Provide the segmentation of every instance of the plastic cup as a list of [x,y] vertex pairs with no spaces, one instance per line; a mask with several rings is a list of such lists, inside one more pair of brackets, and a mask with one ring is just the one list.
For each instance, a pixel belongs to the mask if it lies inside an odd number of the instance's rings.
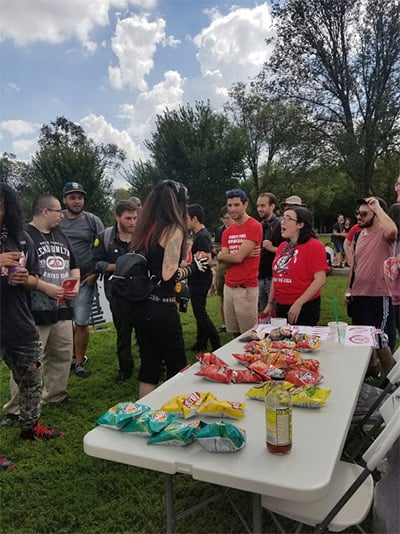
[[273,328],[286,327],[287,325],[287,319],[285,318],[271,317],[271,325]]
[[338,322],[334,321],[328,323],[328,327],[330,328],[330,339],[334,340],[335,342],[343,344],[345,340],[347,327],[349,325],[345,322]]
[[16,285],[15,284],[12,280],[12,274],[13,274],[24,268],[22,265],[16,265],[16,266],[8,268],[8,284],[12,285]]

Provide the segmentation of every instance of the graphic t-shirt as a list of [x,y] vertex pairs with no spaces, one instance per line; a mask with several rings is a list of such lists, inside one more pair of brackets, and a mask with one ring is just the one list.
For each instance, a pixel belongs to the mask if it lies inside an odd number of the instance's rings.
[[[260,247],[263,233],[262,225],[250,216],[247,221],[242,225],[233,224],[224,230],[222,237],[222,248],[228,248],[230,254],[236,254],[243,242],[247,240],[254,241],[256,245]],[[227,269],[225,277],[225,284],[230,287],[235,287],[242,285],[249,287],[258,287],[258,272],[260,257],[246,257],[243,262],[239,264],[234,264]]]
[[[31,224],[27,224],[26,229],[32,239],[40,262],[41,278],[43,281],[61,286],[63,281],[70,276],[70,270],[77,267],[77,262],[70,243],[65,234],[57,227],[49,233],[41,232]],[[44,292],[33,290],[31,297],[31,307],[33,315],[37,324],[53,324],[60,320],[70,320],[73,316],[73,307],[67,300],[57,306],[57,300],[48,296]]]
[[[285,242],[280,245],[276,254],[272,269],[273,273],[274,291],[274,295],[276,300],[279,304],[290,305],[294,303],[304,292],[313,281],[315,273],[322,270],[329,271],[326,259],[326,253],[324,245],[317,238],[311,238],[305,243],[296,245],[292,251],[284,252],[287,243]],[[310,300],[313,300],[321,294],[319,290]]]

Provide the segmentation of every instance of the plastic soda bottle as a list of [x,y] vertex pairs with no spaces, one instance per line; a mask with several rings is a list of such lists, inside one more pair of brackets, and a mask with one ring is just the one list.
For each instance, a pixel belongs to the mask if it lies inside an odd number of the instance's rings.
[[275,454],[286,454],[290,452],[292,448],[292,407],[290,393],[285,387],[285,383],[283,374],[277,374],[272,377],[272,387],[267,393],[265,399],[266,444],[268,452]]

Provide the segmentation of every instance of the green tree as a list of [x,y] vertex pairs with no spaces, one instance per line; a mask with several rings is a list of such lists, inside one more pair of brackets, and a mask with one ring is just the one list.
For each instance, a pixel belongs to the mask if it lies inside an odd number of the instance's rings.
[[122,171],[122,176],[131,186],[132,196],[137,196],[144,202],[145,199],[154,186],[160,181],[160,174],[158,170],[152,162],[139,160],[133,163]]
[[313,121],[323,134],[325,154],[337,161],[351,178],[358,194],[370,194],[372,181],[377,164],[390,151],[399,151],[400,75],[400,4],[397,0],[288,0],[284,3],[275,2],[274,12],[277,32],[273,40],[275,47],[271,61],[266,64],[259,78],[260,85],[267,92],[293,102],[301,102],[307,109]]
[[41,128],[39,140],[39,150],[32,159],[34,178],[32,193],[37,194],[45,191],[61,197],[64,184],[70,181],[79,181],[85,188],[87,195],[86,208],[101,217],[108,211],[111,202],[113,178],[125,159],[125,152],[113,144],[97,144],[91,139],[87,137],[82,127],[62,117],[58,117],[55,121]]
[[16,191],[20,194],[26,218],[28,220],[31,215],[31,191],[33,176],[32,165],[28,162],[17,160],[15,154],[4,152],[0,158],[0,181],[8,184]]
[[224,191],[236,186],[244,175],[245,139],[242,130],[231,125],[225,116],[212,110],[209,103],[197,102],[194,107],[188,105],[172,111],[168,109],[156,119],[156,130],[146,144],[152,157],[152,164],[140,167],[141,173],[137,173],[137,177],[149,176],[151,180],[172,179],[182,182],[188,187],[191,202],[197,202],[205,207],[208,226],[218,223],[220,209],[225,201]]

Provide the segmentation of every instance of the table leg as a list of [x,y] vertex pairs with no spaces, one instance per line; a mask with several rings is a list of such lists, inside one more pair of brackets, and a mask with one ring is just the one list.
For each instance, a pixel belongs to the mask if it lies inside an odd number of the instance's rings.
[[262,512],[261,499],[261,495],[252,493],[252,500],[253,522],[253,533],[256,534],[261,534],[262,532]]
[[165,478],[165,487],[166,509],[167,530],[167,534],[172,534],[174,530],[175,518],[174,506],[173,499],[173,482],[172,475],[166,473]]

